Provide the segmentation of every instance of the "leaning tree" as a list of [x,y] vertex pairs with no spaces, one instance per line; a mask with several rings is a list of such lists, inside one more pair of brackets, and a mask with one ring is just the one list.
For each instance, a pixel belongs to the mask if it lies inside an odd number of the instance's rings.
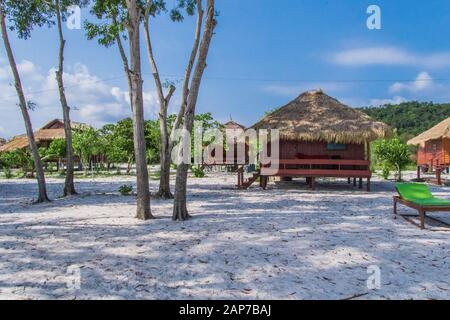
[[63,77],[64,73],[64,56],[66,44],[63,31],[62,24],[71,13],[70,9],[74,6],[84,6],[88,4],[90,0],[42,0],[46,5],[44,8],[51,17],[57,26],[59,46],[58,57],[58,68],[56,72],[56,77],[63,117],[66,146],[66,172],[64,190],[64,196],[75,195],[76,193],[74,182],[74,155],[72,137],[72,129],[70,115],[70,108],[66,96]]
[[[181,110],[184,119],[177,119],[175,125],[179,122],[183,121],[183,129],[181,137],[181,146],[191,145],[190,134],[193,129],[195,111],[201,83],[211,42],[216,24],[215,0],[207,0],[206,16],[202,6],[202,0],[197,0],[197,13],[198,17],[197,21],[196,34],[194,42],[194,47],[189,62],[183,88]],[[187,187],[187,179],[189,164],[185,161],[181,161],[177,168],[175,188],[175,197],[173,211],[173,220],[185,220],[190,217],[188,213],[186,197]],[[180,147],[178,153],[179,159],[184,158],[183,152],[186,152],[186,148]],[[191,80],[189,67],[192,69],[196,62],[194,72]],[[201,35],[201,29],[204,21],[204,26],[203,35]],[[189,155],[189,163],[191,158]]]
[[[184,102],[175,122],[170,130],[168,115],[168,108],[172,97],[176,89],[173,83],[168,82],[164,83],[161,79],[159,70],[154,53],[150,29],[150,18],[167,11],[166,6],[166,1],[162,0],[157,1],[153,0],[147,0],[142,3],[144,30],[148,58],[158,97],[159,107],[160,145],[160,181],[157,196],[164,199],[172,199],[173,197],[170,188],[170,177],[171,155],[173,149],[175,145],[175,133],[180,127],[184,114],[185,104]],[[188,15],[194,15],[197,0],[178,0],[175,5],[170,11],[170,16],[172,21],[178,22],[184,20],[183,11],[184,9]],[[200,20],[195,39],[196,39],[189,63],[187,67],[185,79],[190,79],[193,66],[193,61],[198,50],[199,42],[199,35],[201,24]],[[187,89],[186,81],[183,92]],[[166,87],[168,92],[163,92]]]
[[[0,0],[0,24],[2,36],[5,48],[14,79],[15,87],[19,100],[18,105],[21,111],[24,121],[29,145],[33,158],[38,186],[38,194],[37,203],[45,202],[49,201],[47,194],[45,177],[41,159],[34,135],[31,120],[29,114],[29,108],[33,108],[33,103],[26,100],[20,76],[13,51],[10,42],[8,34],[8,29],[16,31],[19,38],[26,39],[30,37],[32,29],[36,26],[42,26],[50,23],[49,17],[43,8],[43,4],[38,1],[27,2],[20,0]],[[8,18],[9,26],[7,26],[7,20]]]
[[59,99],[61,104],[64,126],[64,131],[66,142],[66,176],[64,186],[64,196],[76,195],[74,180],[74,157],[72,137],[72,127],[70,119],[70,108],[68,103],[64,86],[64,53],[66,45],[66,41],[64,37],[63,26],[62,28],[63,23],[71,13],[71,9],[74,5],[79,7],[86,6],[89,2],[89,0],[36,0],[37,2],[41,1],[43,4],[42,8],[52,21],[51,25],[57,25],[59,46],[58,55],[58,68],[56,71],[56,81],[58,85]]

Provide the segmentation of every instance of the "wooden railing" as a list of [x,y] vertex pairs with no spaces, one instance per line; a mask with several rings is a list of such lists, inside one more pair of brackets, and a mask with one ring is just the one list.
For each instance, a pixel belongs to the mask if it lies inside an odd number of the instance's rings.
[[[280,160],[272,161],[270,163],[262,165],[261,171],[261,175],[286,176],[324,177],[358,177],[365,178],[371,177],[370,164],[369,160],[336,159],[335,159],[284,159]],[[271,166],[272,170],[268,171]],[[274,167],[277,170],[273,170]]]

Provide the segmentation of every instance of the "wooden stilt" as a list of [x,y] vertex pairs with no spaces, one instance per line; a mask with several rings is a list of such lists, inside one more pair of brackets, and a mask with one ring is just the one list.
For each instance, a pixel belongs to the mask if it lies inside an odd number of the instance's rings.
[[397,217],[397,197],[394,197],[393,200],[393,209],[394,219],[398,218]]
[[417,166],[417,180],[420,180],[421,178],[421,166]]
[[424,210],[420,210],[419,212],[420,218],[420,228],[423,229],[425,228],[425,220],[426,212]]
[[356,187],[356,178],[353,178],[353,186]]
[[358,184],[359,189],[362,189],[363,188],[362,179],[363,178],[359,178],[359,186]]
[[367,192],[370,192],[371,190],[371,179],[369,178],[367,178]]
[[348,178],[348,184],[352,183],[351,182],[351,178]]

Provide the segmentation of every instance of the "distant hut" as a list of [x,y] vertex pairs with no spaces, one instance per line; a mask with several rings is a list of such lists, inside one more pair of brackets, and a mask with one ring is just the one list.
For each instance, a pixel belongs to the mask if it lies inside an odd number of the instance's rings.
[[420,179],[420,168],[425,167],[432,171],[434,170],[438,173],[446,169],[448,170],[450,166],[450,117],[412,139],[407,142],[410,145],[418,145],[417,158],[418,172],[418,179]]
[[[35,132],[34,133],[36,142],[38,147],[42,147],[47,148],[53,140],[60,139],[65,139],[64,124],[62,120],[58,119],[54,119]],[[0,147],[0,152],[4,152],[13,151],[19,149],[26,149],[29,145],[27,136],[24,134],[13,137],[8,143],[7,143]],[[81,129],[89,125],[84,124],[76,122],[71,122],[72,128],[74,130]]]
[[[316,177],[325,177],[348,178],[348,183],[352,177],[354,185],[359,177],[359,185],[362,189],[362,178],[367,179],[367,189],[370,190],[370,142],[377,139],[389,137],[392,132],[391,128],[384,123],[375,121],[364,113],[347,106],[319,90],[304,93],[286,105],[270,113],[252,127],[257,130],[262,129],[278,129],[280,135],[279,168],[277,173],[266,174],[263,165],[260,172],[261,178],[261,185],[265,188],[269,176],[291,177],[306,177],[309,184],[313,189]],[[246,181],[241,181],[241,187],[248,187]]]
[[227,122],[223,125],[225,130],[244,130],[246,129],[245,126],[242,125],[236,122],[231,119],[231,120]]

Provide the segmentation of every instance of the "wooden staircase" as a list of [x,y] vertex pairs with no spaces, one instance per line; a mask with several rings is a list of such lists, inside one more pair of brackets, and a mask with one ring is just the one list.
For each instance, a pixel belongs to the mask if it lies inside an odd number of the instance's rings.
[[260,170],[257,171],[253,173],[253,174],[250,178],[246,179],[244,177],[244,167],[242,166],[237,169],[238,179],[238,181],[237,188],[242,189],[248,189],[260,176]]

